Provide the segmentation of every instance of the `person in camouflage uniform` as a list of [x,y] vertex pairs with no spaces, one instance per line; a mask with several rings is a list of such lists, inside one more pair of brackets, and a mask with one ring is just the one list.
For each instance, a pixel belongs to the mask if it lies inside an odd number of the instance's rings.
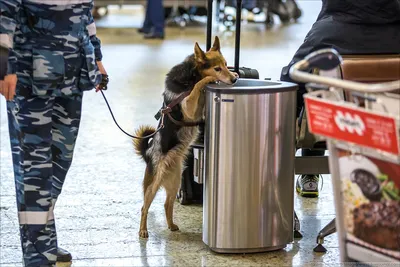
[[101,62],[102,56],[94,22],[91,12],[94,0],[1,0],[0,5],[1,12],[0,43],[9,48],[7,71],[1,90],[2,94],[6,96],[14,172],[21,242],[25,266],[55,266],[56,260],[71,260],[71,254],[57,247],[57,237],[53,210],[72,160],[74,147],[78,132],[80,121],[83,92],[97,87],[102,79],[102,74],[106,74]]

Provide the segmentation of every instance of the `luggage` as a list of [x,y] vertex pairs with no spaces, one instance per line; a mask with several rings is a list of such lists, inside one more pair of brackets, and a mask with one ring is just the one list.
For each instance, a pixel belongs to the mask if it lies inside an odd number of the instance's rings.
[[[186,160],[186,167],[182,175],[181,186],[177,196],[177,198],[182,205],[185,205],[193,203],[202,203],[203,197],[203,160],[204,138],[204,125],[200,125],[200,134],[199,138],[191,148],[188,156]],[[237,8],[237,12],[236,17],[237,17],[235,43],[235,60],[234,67],[229,67],[230,70],[238,73],[240,78],[259,79],[259,74],[257,70],[245,67],[239,67],[241,22],[241,8]],[[212,18],[213,14],[212,10],[213,0],[208,0],[207,19],[207,35],[206,48],[207,52],[211,48],[212,34]],[[237,0],[237,6],[242,8],[242,0]]]

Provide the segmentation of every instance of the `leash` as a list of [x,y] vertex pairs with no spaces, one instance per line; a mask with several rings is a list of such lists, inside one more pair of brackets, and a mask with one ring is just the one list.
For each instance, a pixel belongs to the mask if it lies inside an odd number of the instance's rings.
[[164,128],[164,114],[162,114],[161,118],[161,122],[160,127],[157,128],[155,132],[149,135],[141,137],[129,134],[120,127],[115,118],[111,108],[108,102],[102,89],[100,91],[104,99],[112,117],[115,123],[120,130],[126,135],[132,138],[137,139],[147,139],[152,137],[158,132],[162,129]]
[[193,127],[198,126],[205,122],[185,122],[179,121],[174,119],[170,113],[172,112],[172,108],[180,103],[186,97],[190,94],[190,90],[181,94],[178,98],[174,99],[171,103],[164,108],[160,109],[156,116],[157,122],[160,118],[161,120],[160,126],[155,130],[155,132],[149,135],[141,137],[130,134],[123,130],[118,123],[114,115],[107,99],[103,91],[103,90],[107,90],[107,85],[109,80],[107,74],[103,74],[101,83],[99,84],[99,88],[95,91],[100,91],[104,99],[107,106],[112,117],[114,122],[117,126],[123,133],[129,137],[136,139],[148,139],[152,137],[162,129],[165,127],[164,122],[165,115],[167,115],[170,120],[175,124],[184,127]]

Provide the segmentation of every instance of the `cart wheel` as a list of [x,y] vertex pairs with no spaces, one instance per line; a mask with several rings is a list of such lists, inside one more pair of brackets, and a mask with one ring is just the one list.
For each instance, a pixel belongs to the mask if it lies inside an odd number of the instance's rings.
[[186,18],[185,20],[184,18],[180,20],[179,25],[181,28],[187,27],[185,26],[187,25]]
[[273,26],[275,22],[274,21],[273,15],[272,14],[268,12],[267,15],[265,22],[267,29],[271,29]]
[[93,18],[97,19],[101,17],[101,15],[99,13],[99,7],[94,7],[92,11],[92,14]]
[[303,237],[303,235],[299,232],[301,231],[294,230],[294,238],[299,239]]
[[315,252],[323,253],[327,252],[327,250],[322,244],[318,244],[313,250]]
[[93,8],[92,14],[95,19],[98,19],[107,15],[108,13],[108,7],[106,6],[102,7],[97,7]]
[[109,11],[108,7],[103,8],[106,9],[104,11],[104,15],[102,16],[104,16],[108,15]]
[[178,194],[179,197],[178,198],[179,203],[183,205],[185,205],[189,204],[189,201],[187,197],[187,193],[181,189]]
[[223,25],[227,27],[228,28],[229,28],[233,27],[236,21],[236,19],[231,15],[227,15],[225,14],[222,19]]

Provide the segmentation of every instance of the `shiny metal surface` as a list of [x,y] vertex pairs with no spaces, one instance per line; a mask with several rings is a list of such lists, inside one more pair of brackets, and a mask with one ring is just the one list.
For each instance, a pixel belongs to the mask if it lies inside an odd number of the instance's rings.
[[[273,247],[280,248],[293,241],[294,172],[295,116],[296,87],[294,85],[291,91],[269,94],[221,94],[214,92],[206,91],[206,104],[205,163],[205,195],[203,203],[203,240],[212,250],[220,252],[255,251],[268,250]],[[274,83],[263,81],[264,85],[273,87]],[[249,79],[247,86],[251,86],[252,81]]]
[[208,85],[208,91],[213,92],[218,92],[222,94],[260,94],[265,93],[269,94],[274,93],[288,91],[293,91],[292,84],[288,83],[275,82],[262,80],[248,79],[240,78],[234,85],[234,86],[223,83],[219,83],[213,84]]
[[194,159],[194,165],[193,169],[194,173],[194,181],[199,184],[203,184],[204,179],[204,149],[202,148],[195,148],[193,149]]
[[276,251],[282,249],[286,247],[286,244],[284,245],[269,247],[251,248],[250,249],[246,248],[232,249],[228,249],[222,248],[224,249],[216,248],[211,248],[214,252],[221,253],[234,253],[238,254],[247,253],[254,253],[265,252]]
[[336,219],[334,219],[322,229],[321,230],[318,235],[317,238],[317,244],[323,244],[324,242],[324,238],[336,232],[336,225],[335,223]]

